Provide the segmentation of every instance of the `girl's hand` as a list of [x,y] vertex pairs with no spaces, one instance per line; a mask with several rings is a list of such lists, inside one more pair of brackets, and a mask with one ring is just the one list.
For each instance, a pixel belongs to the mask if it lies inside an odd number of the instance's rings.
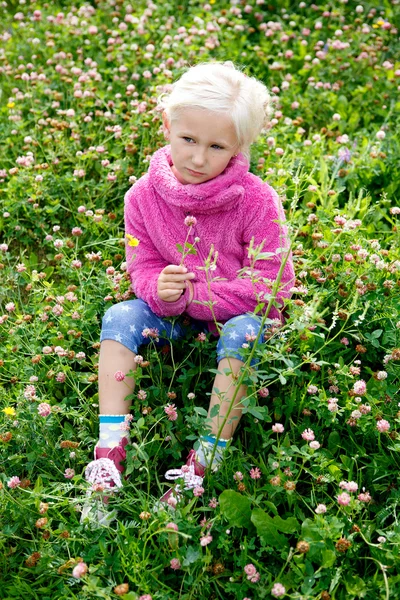
[[162,300],[168,302],[174,302],[178,300],[185,291],[190,283],[190,280],[195,278],[195,273],[187,273],[187,268],[183,266],[169,265],[163,269],[158,278],[157,289],[158,297]]

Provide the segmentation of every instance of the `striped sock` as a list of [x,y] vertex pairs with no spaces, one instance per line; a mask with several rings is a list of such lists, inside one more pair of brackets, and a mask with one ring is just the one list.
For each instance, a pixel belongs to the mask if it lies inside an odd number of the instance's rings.
[[[225,449],[229,440],[220,438],[216,444],[216,438],[217,437],[210,435],[206,436],[202,436],[198,441],[199,446],[196,452],[196,458],[203,466],[207,467],[211,465],[212,471],[218,470],[220,462],[222,461]],[[215,445],[216,447],[213,460],[211,464],[211,458]]]
[[99,439],[98,446],[102,448],[113,448],[118,446],[123,437],[129,438],[129,426],[127,430],[125,427],[126,420],[125,422],[126,415],[109,415],[99,414]]

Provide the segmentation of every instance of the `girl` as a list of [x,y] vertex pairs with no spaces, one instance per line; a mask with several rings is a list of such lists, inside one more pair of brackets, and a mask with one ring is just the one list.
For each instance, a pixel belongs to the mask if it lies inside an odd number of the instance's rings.
[[[169,144],[154,153],[147,173],[134,184],[125,196],[125,227],[128,240],[133,237],[140,241],[136,248],[127,243],[127,265],[136,299],[122,302],[108,309],[103,320],[99,366],[100,437],[95,449],[95,460],[86,468],[86,476],[95,489],[120,487],[128,437],[125,425],[130,403],[124,399],[134,391],[134,377],[123,377],[134,370],[141,359],[138,348],[164,331],[171,340],[183,335],[182,321],[176,318],[173,323],[165,318],[187,315],[205,327],[213,320],[223,324],[217,346],[218,369],[213,388],[209,410],[210,435],[201,438],[189,455],[186,465],[165,475],[170,479],[183,478],[185,489],[201,485],[206,467],[217,468],[225,449],[239,422],[242,410],[240,402],[246,395],[246,387],[236,391],[234,381],[243,364],[241,345],[257,337],[261,319],[252,314],[260,299],[270,292],[279,270],[287,247],[283,210],[276,192],[258,177],[249,172],[249,147],[266,125],[271,111],[271,97],[261,82],[242,73],[231,63],[205,63],[190,68],[173,86],[171,93],[161,97],[164,135]],[[289,258],[283,270],[278,300],[288,296],[294,281],[293,265]],[[248,251],[251,242],[270,254],[267,260],[257,260],[251,271],[258,273],[256,283],[244,272],[251,269]],[[184,264],[177,243],[185,240],[188,233],[197,253],[185,256]],[[215,252],[211,283],[203,266],[213,246]],[[176,487],[168,490],[161,500],[174,507],[179,497]],[[273,305],[268,318],[281,320],[281,313]],[[238,401],[225,419],[234,392]]]

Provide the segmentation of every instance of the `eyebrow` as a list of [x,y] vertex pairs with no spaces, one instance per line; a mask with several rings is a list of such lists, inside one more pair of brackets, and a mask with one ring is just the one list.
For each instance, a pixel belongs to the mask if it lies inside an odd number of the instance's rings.
[[[197,137],[192,134],[188,133],[187,131],[183,130],[183,131],[177,133],[178,136],[187,137],[194,139]],[[231,145],[226,142],[227,141],[213,141],[212,144],[213,145],[227,146],[228,147]]]

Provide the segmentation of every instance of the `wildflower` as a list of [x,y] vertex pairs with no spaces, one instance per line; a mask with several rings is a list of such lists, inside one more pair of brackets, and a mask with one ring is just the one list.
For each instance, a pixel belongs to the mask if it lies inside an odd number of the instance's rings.
[[340,538],[336,544],[335,545],[336,550],[341,553],[343,553],[347,551],[351,546],[351,542],[345,538]]
[[326,505],[324,504],[318,504],[315,510],[316,514],[322,514],[326,513],[327,509]]
[[189,393],[187,396],[187,397],[189,400],[193,400],[195,398],[195,394],[193,393]]
[[357,396],[358,395],[361,396],[365,394],[366,392],[366,384],[364,380],[360,380],[356,382],[355,382],[353,386],[353,390]]
[[40,559],[41,558],[41,554],[39,552],[35,552],[29,556],[25,561],[25,565],[28,567],[34,567]]
[[196,486],[193,491],[194,496],[199,497],[205,492],[204,488],[200,486]]
[[67,479],[72,479],[75,475],[75,471],[73,469],[69,468],[67,468],[64,473],[64,477]]
[[315,450],[319,449],[321,445],[320,444],[318,441],[311,441],[309,445],[311,449]]
[[142,511],[139,516],[141,520],[146,520],[150,519],[151,515],[148,511]]
[[17,487],[21,484],[21,480],[20,479],[18,476],[13,476],[8,480],[7,485],[10,489],[13,489]]
[[136,355],[134,359],[134,362],[137,364],[142,364],[144,360],[143,358],[144,357],[140,355]]
[[234,475],[233,477],[235,481],[242,481],[244,476],[243,475],[240,471],[237,471]]
[[271,590],[271,594],[273,597],[278,598],[284,596],[286,593],[286,589],[283,585],[279,583],[275,583]]
[[184,224],[189,227],[194,226],[196,226],[197,223],[197,219],[193,216],[187,216],[184,221]]
[[274,486],[279,486],[281,484],[281,480],[280,476],[276,476],[270,479],[270,484]]
[[10,418],[15,416],[16,412],[14,408],[12,407],[7,407],[3,409],[2,408],[2,412],[4,412],[6,416],[10,417]]
[[253,564],[249,564],[244,567],[244,572],[245,570],[246,575],[251,576],[255,574],[257,572],[255,567]]
[[166,530],[167,529],[170,529],[176,532],[179,530],[178,526],[177,524],[173,522],[170,522],[165,525]]
[[6,308],[7,312],[12,312],[16,310],[15,304],[12,302],[10,302],[5,305],[5,310]]
[[296,483],[293,481],[286,481],[284,485],[284,488],[288,491],[294,491],[296,488]]
[[124,381],[125,378],[125,374],[121,371],[116,371],[114,375],[114,377],[117,382],[120,382]]
[[317,386],[313,385],[310,385],[307,389],[307,393],[311,395],[314,395],[318,393],[318,389]]
[[338,495],[337,500],[339,504],[343,506],[347,506],[350,502],[351,498],[349,494],[345,492],[342,492],[344,493]]
[[146,328],[142,330],[142,336],[145,338],[151,337],[149,338],[155,339],[156,343],[158,340],[159,332],[157,328]]
[[40,403],[37,408],[38,412],[40,416],[45,417],[49,416],[51,412],[51,406],[47,403]]
[[385,380],[387,378],[388,374],[386,371],[378,371],[376,375],[376,379],[380,381]]
[[350,345],[349,344],[349,342],[348,338],[344,337],[342,339],[341,337],[340,343],[341,343],[346,346]]
[[272,427],[272,431],[276,433],[283,433],[284,429],[283,425],[279,423],[275,423]]
[[307,553],[309,551],[310,547],[309,543],[305,541],[302,540],[298,542],[296,546],[297,551],[303,554]]
[[181,564],[179,560],[180,559],[173,558],[175,559],[171,559],[170,564],[170,568],[174,569],[172,570],[177,570],[181,568]]
[[124,584],[117,585],[113,590],[116,595],[123,595],[128,593],[129,591],[129,584],[127,583],[122,583]]
[[390,424],[387,420],[383,419],[379,419],[381,420],[377,421],[376,426],[379,432],[383,433],[389,430],[390,426]]
[[207,337],[206,339],[206,334],[204,332],[200,332],[197,336],[196,339],[196,341],[202,342],[206,341]]
[[86,574],[88,570],[88,566],[83,562],[79,562],[74,568],[72,572],[72,576],[77,579],[79,579]]
[[212,508],[216,508],[218,505],[219,504],[215,497],[213,497],[209,502],[208,506]]
[[258,392],[259,396],[264,398],[269,396],[269,392],[268,388],[264,388],[266,387],[259,389]]
[[46,526],[48,522],[48,520],[46,517],[42,517],[36,520],[35,526],[38,528],[42,528]]
[[164,407],[164,411],[168,417],[168,418],[170,421],[174,421],[178,418],[178,414],[176,408],[177,407],[173,404],[168,404],[168,405]]
[[339,483],[339,487],[349,492],[356,492],[358,488],[358,484],[356,482],[352,481],[348,482],[344,481],[342,481]]
[[386,542],[386,538],[383,536],[379,536],[377,539],[378,543],[384,543]]
[[152,596],[149,594],[144,594],[146,595],[141,595],[139,598],[139,600],[152,600]]
[[145,400],[147,397],[147,393],[143,390],[139,390],[137,394],[137,398],[140,400]]
[[373,499],[372,498],[369,492],[361,492],[357,497],[359,501],[364,502],[369,502]]
[[139,245],[140,241],[135,237],[129,234],[126,234],[127,242],[128,246],[132,247],[136,247]]
[[315,438],[314,432],[309,427],[302,432],[301,436],[304,440],[309,441],[313,441]]
[[213,538],[212,536],[208,534],[209,535],[204,536],[200,538],[200,545],[204,547],[205,546],[212,542]]
[[250,477],[253,479],[260,479],[261,475],[261,472],[259,468],[257,467],[253,468],[255,469],[250,469]]

